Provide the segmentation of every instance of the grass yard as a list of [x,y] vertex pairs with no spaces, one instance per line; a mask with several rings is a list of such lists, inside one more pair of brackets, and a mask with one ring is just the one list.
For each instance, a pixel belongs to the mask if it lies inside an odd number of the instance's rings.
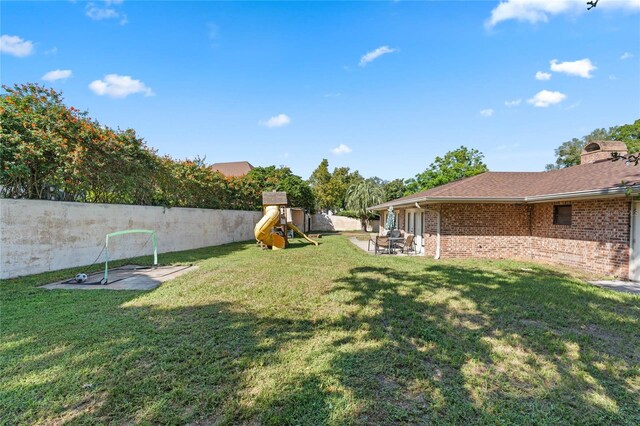
[[274,424],[605,424],[640,425],[640,297],[593,287],[563,273],[533,264],[508,261],[437,261],[414,257],[370,256],[353,246],[344,236],[323,237],[318,248],[297,241],[286,251],[261,251],[249,242],[159,256],[162,263],[198,263],[199,270],[176,279],[151,292],[45,291],[36,286],[68,276],[71,271],[46,274],[1,282],[0,421],[4,424]]

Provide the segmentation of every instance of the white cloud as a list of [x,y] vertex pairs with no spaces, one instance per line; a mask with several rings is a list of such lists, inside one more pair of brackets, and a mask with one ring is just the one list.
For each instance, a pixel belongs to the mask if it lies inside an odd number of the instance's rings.
[[103,80],[95,80],[89,84],[89,88],[95,93],[99,95],[105,95],[114,98],[124,98],[132,94],[141,93],[145,96],[154,96],[154,91],[139,80],[132,79],[130,76],[123,76],[116,74],[107,74]]
[[515,100],[507,101],[506,100],[504,104],[508,107],[513,107],[518,106],[521,104],[522,100],[521,99],[517,99]]
[[496,148],[497,152],[498,151],[510,150],[518,148],[520,145],[518,142],[511,144],[506,144],[498,145]]
[[492,27],[501,22],[514,19],[518,21],[528,22],[533,24],[539,22],[548,22],[549,15],[553,15],[570,12],[578,12],[578,9],[584,7],[583,3],[575,1],[549,0],[508,0],[506,1],[501,1],[497,7],[492,10],[491,17],[484,23],[488,27]]
[[550,61],[550,69],[555,72],[569,74],[567,75],[579,76],[585,78],[592,78],[591,72],[597,69],[591,62],[591,60],[587,58],[583,59],[570,62],[563,62],[559,63],[557,59]]
[[609,75],[609,80],[617,80],[617,77],[616,76],[612,74],[613,75]]
[[597,7],[607,9],[620,9],[633,12],[634,11],[640,11],[640,0],[618,0],[614,1],[603,1],[598,3]]
[[480,111],[480,115],[481,115],[484,117],[492,117],[490,116],[494,115],[494,110],[490,108],[488,109],[484,109]]
[[85,15],[94,20],[119,19],[119,25],[125,25],[128,21],[127,16],[114,8],[113,5],[118,5],[122,4],[122,0],[106,0],[103,7],[99,6],[92,2],[88,3],[85,8]]
[[336,155],[338,155],[350,153],[352,152],[352,149],[346,145],[345,144],[341,144],[337,147],[332,149],[331,152]]
[[58,51],[58,48],[54,46],[54,47],[50,49],[43,52],[46,55],[56,55]]
[[547,107],[551,105],[557,104],[561,102],[566,99],[566,95],[558,91],[554,91],[542,90],[532,97],[531,99],[527,100],[528,103],[533,105],[536,107]]
[[[489,28],[493,27],[499,23],[504,21],[513,20],[534,24],[540,22],[548,22],[549,18],[554,15],[567,14],[577,15],[586,12],[586,1],[570,0],[508,0],[500,2],[492,11],[490,18],[485,21],[485,26]],[[603,9],[622,9],[628,11],[640,11],[640,0],[616,0],[614,1],[605,1],[599,2],[595,12],[599,11]],[[594,13],[593,9],[590,13]]]
[[537,80],[546,81],[551,79],[552,75],[551,73],[541,72],[543,71],[538,71],[537,73],[536,71],[535,78]]
[[285,114],[279,114],[279,115],[272,117],[265,121],[260,121],[259,124],[263,125],[270,128],[279,127],[281,127],[290,124],[291,120],[290,117]]
[[33,44],[31,41],[23,40],[21,37],[17,36],[2,35],[0,38],[0,52],[9,54],[18,57],[24,57],[28,56],[32,54],[34,50]]
[[361,57],[359,64],[361,66],[365,66],[382,55],[392,53],[397,51],[397,49],[390,48],[387,46],[382,46],[367,53]]
[[72,71],[70,70],[64,70],[56,69],[58,70],[53,70],[46,73],[42,78],[42,80],[52,82],[58,80],[63,80],[68,78],[72,76]]
[[336,98],[341,96],[341,93],[337,92],[335,93],[325,93],[323,96],[326,98]]
[[571,110],[576,108],[580,106],[581,105],[581,101],[580,100],[576,102],[575,102],[567,107],[566,106],[566,110]]
[[111,19],[118,18],[119,16],[118,12],[114,9],[109,7],[97,7],[94,3],[90,3],[86,5],[85,14],[90,18],[94,20],[98,20]]
[[621,60],[625,60],[634,57],[634,55],[632,53],[628,52],[624,52],[620,57]]

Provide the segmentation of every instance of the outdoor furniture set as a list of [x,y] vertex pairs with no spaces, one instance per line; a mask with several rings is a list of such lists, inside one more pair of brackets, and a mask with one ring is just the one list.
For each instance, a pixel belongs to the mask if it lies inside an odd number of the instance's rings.
[[385,252],[389,254],[396,254],[398,249],[402,254],[411,252],[416,253],[416,246],[413,234],[407,234],[403,236],[401,231],[397,230],[393,230],[386,235],[376,235],[371,237],[368,243],[368,251],[371,251],[371,245],[373,244],[375,254],[381,253]]

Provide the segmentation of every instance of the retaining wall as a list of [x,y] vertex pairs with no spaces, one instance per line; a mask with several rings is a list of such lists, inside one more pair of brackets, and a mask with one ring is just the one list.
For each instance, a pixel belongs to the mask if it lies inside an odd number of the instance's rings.
[[[311,230],[316,231],[357,231],[361,230],[361,223],[359,219],[356,219],[342,216],[323,214],[325,213],[318,213],[311,215]],[[378,232],[379,226],[379,220],[375,220],[369,222],[368,229],[369,232]]]
[[[53,201],[0,199],[0,279],[8,278],[91,264],[96,258],[104,245],[106,234],[127,229],[151,229],[156,231],[159,253],[170,252],[198,248],[254,239],[253,228],[262,216],[260,212],[182,208],[63,202]],[[131,234],[110,239],[109,244],[110,259],[126,258],[137,255],[152,253],[152,247],[147,234]]]

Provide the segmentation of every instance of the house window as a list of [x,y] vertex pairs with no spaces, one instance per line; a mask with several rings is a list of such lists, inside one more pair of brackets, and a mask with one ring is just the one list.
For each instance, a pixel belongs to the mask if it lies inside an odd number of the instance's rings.
[[572,213],[572,205],[555,205],[553,213],[553,223],[557,225],[571,225]]

